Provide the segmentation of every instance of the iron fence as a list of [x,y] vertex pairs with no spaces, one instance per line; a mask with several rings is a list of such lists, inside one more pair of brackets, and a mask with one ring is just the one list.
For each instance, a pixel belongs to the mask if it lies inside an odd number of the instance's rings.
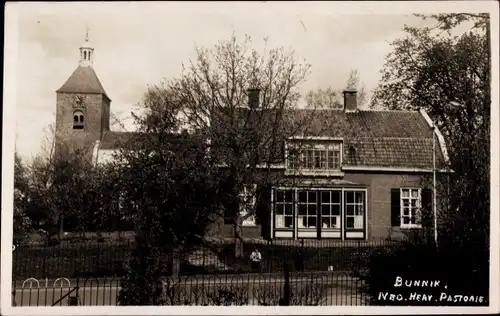
[[[238,244],[233,240],[208,240],[202,245],[180,255],[180,275],[221,274],[247,273],[251,271],[249,256],[256,247],[262,253],[261,272],[266,273],[282,272],[284,263],[290,263],[292,271],[343,271],[362,270],[366,264],[370,254],[377,250],[396,248],[409,240],[347,241],[325,240],[248,240]],[[123,276],[125,265],[130,257],[130,253],[134,246],[133,241],[99,243],[95,241],[74,243],[61,243],[55,246],[24,244],[19,244],[13,252],[13,278],[35,278],[39,279],[64,277],[69,278],[104,277]],[[172,253],[167,251],[161,259],[163,263],[164,275],[171,275]]]
[[[285,281],[283,273],[260,273],[258,274],[226,275],[167,277],[163,277],[163,300],[165,305],[257,305],[264,306],[283,305]],[[12,302],[13,306],[69,306],[73,305],[88,306],[106,306],[121,305],[118,298],[121,287],[121,278],[55,279],[47,279],[39,280],[33,278],[22,281],[18,281],[13,284]],[[369,304],[369,300],[363,289],[363,282],[347,273],[323,272],[311,272],[307,273],[290,273],[289,282],[289,305],[339,305],[356,306]]]

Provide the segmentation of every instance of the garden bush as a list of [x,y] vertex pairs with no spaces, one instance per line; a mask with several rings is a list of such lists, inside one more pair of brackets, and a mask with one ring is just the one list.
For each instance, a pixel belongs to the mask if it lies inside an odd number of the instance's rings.
[[[182,281],[185,278],[171,278],[169,277],[164,279],[163,286],[164,299],[165,305],[197,305],[206,306],[210,305],[217,306],[237,306],[248,305],[249,301],[249,285],[247,284],[190,284]],[[188,280],[195,280],[193,279],[185,279]]]
[[[290,291],[290,305],[312,306],[316,306],[324,304],[326,300],[326,289],[323,283],[306,282],[292,285]],[[277,283],[273,284],[267,284],[255,287],[253,293],[254,299],[257,301],[258,305],[265,306],[278,306],[283,297],[284,293],[284,283]]]

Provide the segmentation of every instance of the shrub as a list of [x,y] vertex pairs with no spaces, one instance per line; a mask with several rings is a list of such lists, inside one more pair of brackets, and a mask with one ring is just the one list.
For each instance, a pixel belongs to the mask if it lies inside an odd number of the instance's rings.
[[[290,305],[312,306],[316,306],[324,304],[326,299],[326,289],[324,285],[320,283],[309,282],[305,283],[301,283],[291,286],[290,297]],[[284,292],[283,289],[284,283],[276,283],[274,284],[266,284],[262,286],[258,286],[253,290],[254,297],[257,301],[258,305],[265,306],[278,306],[282,300]]]
[[259,286],[254,287],[253,292],[253,296],[257,301],[258,305],[265,306],[277,306],[282,298],[282,293],[283,285],[279,283],[273,284],[266,284]]
[[249,302],[249,296],[248,285],[242,285],[240,284],[236,285],[229,284],[217,286],[210,290],[207,295],[209,305],[224,306],[230,306],[234,305],[238,306],[247,305]]
[[239,306],[248,304],[249,296],[248,285],[238,284],[222,284],[218,285],[202,284],[191,284],[182,282],[182,278],[173,278],[169,277],[164,279],[164,285],[163,289],[165,305],[203,305],[228,306],[235,305]]
[[292,288],[291,293],[290,301],[290,305],[315,306],[321,305],[325,303],[326,297],[326,289],[324,285],[319,283],[308,283],[300,287],[298,286]]

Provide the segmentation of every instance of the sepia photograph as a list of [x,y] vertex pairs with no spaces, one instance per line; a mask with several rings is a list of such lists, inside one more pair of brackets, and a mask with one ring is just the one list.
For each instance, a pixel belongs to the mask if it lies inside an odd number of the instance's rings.
[[498,213],[498,175],[498,5],[495,1],[295,2],[8,2],[5,8],[4,84],[2,174],[2,314],[195,314],[360,313],[421,313],[443,307],[466,313],[498,312]]

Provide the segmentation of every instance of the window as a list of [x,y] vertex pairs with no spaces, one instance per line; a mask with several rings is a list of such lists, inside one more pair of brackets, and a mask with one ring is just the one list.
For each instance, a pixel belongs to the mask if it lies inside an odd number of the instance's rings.
[[73,129],[75,129],[79,130],[84,128],[84,115],[82,111],[75,111],[73,114]]
[[313,191],[298,191],[298,228],[317,228],[317,192]]
[[254,214],[247,218],[242,221],[242,226],[256,226],[255,210],[256,190],[256,184],[253,185],[245,185],[242,191],[239,196],[240,202],[240,216],[244,217],[250,212]]
[[341,191],[321,191],[321,225],[322,229],[340,229],[341,221],[340,214],[341,216]]
[[278,228],[289,228],[289,229],[293,228],[294,210],[294,190],[276,190],[275,215],[275,227]]
[[350,230],[363,229],[364,215],[364,192],[360,191],[346,191],[345,194],[345,217],[346,221],[345,226],[346,230]]
[[421,218],[420,214],[421,202],[421,190],[414,188],[402,188],[400,192],[400,208],[401,212],[400,216],[401,220],[401,228],[408,228],[421,227]]
[[322,170],[339,170],[341,163],[341,143],[331,143],[323,144],[319,143],[317,144],[309,145],[289,144],[288,155],[288,168],[293,169]]

